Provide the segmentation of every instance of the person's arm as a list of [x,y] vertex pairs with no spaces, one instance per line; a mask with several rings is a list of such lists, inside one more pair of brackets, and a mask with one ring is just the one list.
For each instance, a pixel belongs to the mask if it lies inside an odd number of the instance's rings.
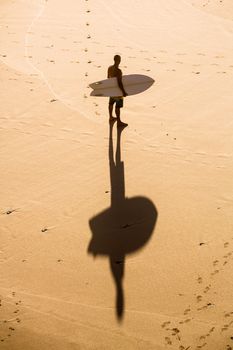
[[128,95],[125,90],[122,82],[122,73],[120,69],[119,72],[117,74],[117,79],[119,88],[121,89],[124,97]]
[[112,77],[110,75],[110,68],[109,66],[107,74],[107,78],[108,78]]

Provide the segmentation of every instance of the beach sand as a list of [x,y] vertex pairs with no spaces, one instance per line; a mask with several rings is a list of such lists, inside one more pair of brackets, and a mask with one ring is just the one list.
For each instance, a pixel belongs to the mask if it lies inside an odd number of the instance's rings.
[[[3,0],[0,5],[0,65],[1,81],[0,148],[1,186],[0,205],[0,348],[4,350],[84,350],[95,349],[160,350],[164,349],[185,350],[233,350],[233,291],[232,287],[233,259],[233,159],[232,115],[233,67],[233,5],[231,0],[184,0],[108,1]],[[125,98],[122,119],[130,125],[122,131],[108,124],[108,98],[91,97],[88,84],[105,78],[115,54],[121,55],[122,74],[145,74],[155,79],[154,85],[144,93]]]

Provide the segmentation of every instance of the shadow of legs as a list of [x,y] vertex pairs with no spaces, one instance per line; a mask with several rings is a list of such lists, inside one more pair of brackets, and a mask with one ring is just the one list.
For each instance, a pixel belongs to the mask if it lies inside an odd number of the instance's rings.
[[110,257],[110,266],[112,274],[113,277],[115,282],[116,288],[116,307],[117,317],[119,321],[123,318],[124,308],[124,295],[123,288],[122,284],[124,275],[125,259],[125,257],[123,257],[116,259],[111,256]]

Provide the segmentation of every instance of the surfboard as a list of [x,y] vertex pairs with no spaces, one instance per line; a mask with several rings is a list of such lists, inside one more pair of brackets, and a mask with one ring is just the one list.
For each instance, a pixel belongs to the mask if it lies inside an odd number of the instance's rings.
[[[148,76],[139,74],[131,74],[129,75],[123,75],[122,81],[124,88],[128,95],[133,95],[138,94],[146,90],[152,86],[155,80]],[[90,94],[91,96],[112,97],[122,96],[122,92],[118,85],[117,78],[113,77],[115,78],[111,78],[95,82],[89,85],[93,90]]]

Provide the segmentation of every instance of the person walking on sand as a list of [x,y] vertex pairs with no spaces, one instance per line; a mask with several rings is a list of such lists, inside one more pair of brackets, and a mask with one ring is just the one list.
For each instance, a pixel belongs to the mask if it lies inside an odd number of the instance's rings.
[[[122,72],[119,68],[119,65],[121,61],[121,57],[119,55],[115,55],[114,58],[114,65],[113,65],[108,68],[108,72],[107,77],[109,78],[116,77],[117,79],[118,85],[122,92],[122,96],[114,97],[110,97],[109,102],[109,122],[117,120],[117,126],[120,127],[126,127],[128,124],[121,121],[120,116],[120,110],[123,106],[123,97],[126,97],[127,95],[122,82]],[[115,110],[116,118],[112,115],[114,103],[115,105]]]

